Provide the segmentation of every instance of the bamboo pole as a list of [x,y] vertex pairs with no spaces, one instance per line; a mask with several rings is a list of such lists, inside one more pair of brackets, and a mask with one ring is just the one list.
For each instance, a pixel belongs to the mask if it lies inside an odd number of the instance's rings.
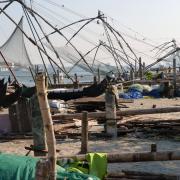
[[46,139],[48,148],[48,156],[49,166],[49,171],[48,176],[49,174],[49,179],[47,180],[56,180],[56,144],[54,132],[53,124],[50,112],[50,110],[47,97],[47,89],[45,80],[45,76],[41,73],[42,74],[38,74],[36,78],[36,85],[38,98],[41,112],[43,121],[46,135]]

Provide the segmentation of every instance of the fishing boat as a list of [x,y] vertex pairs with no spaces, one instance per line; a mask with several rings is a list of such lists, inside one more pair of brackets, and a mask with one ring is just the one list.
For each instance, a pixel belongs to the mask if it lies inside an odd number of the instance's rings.
[[[97,84],[94,84],[90,86],[79,89],[53,89],[48,91],[48,99],[55,100],[62,100],[66,101],[74,99],[76,99],[84,97],[96,97],[102,95],[105,91],[107,87],[110,82],[110,78],[106,78]],[[6,95],[7,83],[6,84],[2,84],[0,90],[1,94],[0,95],[0,106],[3,107],[7,107],[11,105],[15,102],[21,97],[28,98],[32,97],[36,92],[36,87],[31,87],[29,88],[24,86],[16,88],[15,92],[8,95]]]
[[102,95],[105,91],[109,82],[111,81],[106,78],[105,79],[100,82],[101,83],[90,85],[92,86],[82,88],[80,89],[61,89],[49,90],[48,93],[48,98],[51,99],[60,99],[66,101],[74,99],[76,99],[84,97],[96,97]]

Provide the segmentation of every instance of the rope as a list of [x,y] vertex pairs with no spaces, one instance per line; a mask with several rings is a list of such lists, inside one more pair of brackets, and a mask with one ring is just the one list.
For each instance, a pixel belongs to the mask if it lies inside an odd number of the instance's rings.
[[[38,34],[30,18],[28,13],[27,12],[25,8],[23,8],[23,10],[27,20],[29,26],[33,36],[36,43],[37,45],[37,41],[34,33],[33,30],[34,29],[35,32],[39,40],[39,38]],[[42,61],[46,72],[48,77],[49,83],[52,84],[48,71],[44,61],[44,59],[41,52],[39,48],[38,47],[38,51],[40,55]],[[32,28],[33,26],[33,29]]]

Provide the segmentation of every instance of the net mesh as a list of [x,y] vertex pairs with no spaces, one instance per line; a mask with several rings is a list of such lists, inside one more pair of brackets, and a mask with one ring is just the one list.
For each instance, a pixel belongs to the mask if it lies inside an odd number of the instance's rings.
[[[27,68],[29,67],[32,67],[32,64],[29,57],[25,46],[23,34],[20,30],[21,28],[23,31],[23,17],[22,17],[18,24],[18,25],[13,32],[9,38],[0,48],[0,50],[5,58],[7,62],[11,64],[12,62],[15,66]],[[3,64],[4,64],[4,61],[2,57],[0,55],[0,63]],[[20,29],[18,28],[20,27]]]

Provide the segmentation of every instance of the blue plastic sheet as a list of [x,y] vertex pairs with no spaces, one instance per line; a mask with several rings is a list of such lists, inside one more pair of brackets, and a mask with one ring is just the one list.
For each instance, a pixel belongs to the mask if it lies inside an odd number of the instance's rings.
[[154,89],[148,93],[144,93],[143,95],[146,96],[150,96],[156,98],[160,98],[161,97],[161,93],[159,89]]
[[120,98],[127,99],[138,99],[143,98],[142,92],[139,91],[134,89],[130,89],[130,91],[129,89],[127,93],[123,93],[119,95]]

